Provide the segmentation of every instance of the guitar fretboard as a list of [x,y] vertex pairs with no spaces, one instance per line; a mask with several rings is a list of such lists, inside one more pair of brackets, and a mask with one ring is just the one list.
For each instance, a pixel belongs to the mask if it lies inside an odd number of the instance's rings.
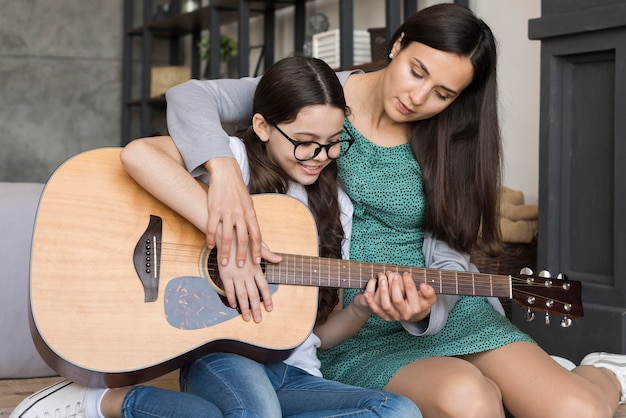
[[391,271],[406,272],[411,274],[416,284],[426,283],[433,287],[436,293],[445,294],[480,296],[512,297],[512,278],[508,276],[404,266],[327,258],[296,255],[290,254],[280,254],[283,258],[283,262],[276,264],[266,263],[265,271],[268,282],[274,284],[284,284],[363,289],[371,278],[375,278],[379,272]]

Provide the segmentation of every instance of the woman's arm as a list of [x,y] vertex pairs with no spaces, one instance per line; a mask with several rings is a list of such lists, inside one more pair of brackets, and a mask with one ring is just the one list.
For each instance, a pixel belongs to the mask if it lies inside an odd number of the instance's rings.
[[[250,244],[251,257],[259,264],[262,256],[272,262],[279,262],[280,258],[263,248],[260,231],[250,196],[242,180],[238,167],[228,146],[228,136],[221,124],[243,124],[248,125],[252,116],[252,101],[259,78],[244,78],[239,79],[203,80],[205,81],[192,80],[173,87],[166,94],[168,128],[188,170],[193,174],[203,166],[210,173],[214,187],[209,190],[207,198],[209,216],[206,227],[207,243],[210,248],[218,247],[218,258],[224,266],[229,263],[232,242],[236,241],[236,265],[243,266],[248,255],[248,244]],[[218,229],[221,225],[222,235],[218,238]]]
[[[122,164],[129,174],[149,193],[186,219],[200,230],[205,231],[209,216],[206,201],[206,189],[185,170],[181,156],[170,137],[152,137],[132,141],[122,150],[121,157]],[[220,274],[230,306],[234,308],[238,306],[245,321],[252,317],[257,322],[261,321],[260,294],[267,311],[272,310],[271,293],[260,266],[248,259],[242,269],[220,266]],[[236,160],[232,159],[237,166],[240,178],[242,173]],[[232,270],[242,270],[245,274],[238,275],[239,271]]]
[[189,172],[194,174],[197,169],[211,159],[218,157],[234,157],[229,147],[228,135],[223,128],[222,124],[236,124],[249,126],[252,116],[252,107],[253,97],[259,78],[243,78],[241,79],[191,80],[170,88],[166,93],[168,130],[182,157]]
[[[471,263],[469,254],[459,252],[451,247],[444,241],[434,238],[431,234],[427,233],[423,245],[426,267],[436,269],[462,271],[478,272],[475,266]],[[418,336],[435,334],[441,330],[446,324],[449,312],[451,311],[459,297],[456,295],[438,295],[437,300],[431,307],[431,311],[428,320],[414,322],[406,321],[402,321],[403,327],[410,333]],[[497,298],[489,298],[494,308],[503,314],[504,312]]]

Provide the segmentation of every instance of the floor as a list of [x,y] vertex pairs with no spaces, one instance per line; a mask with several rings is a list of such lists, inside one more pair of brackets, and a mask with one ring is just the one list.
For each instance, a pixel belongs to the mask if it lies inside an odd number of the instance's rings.
[[[50,377],[48,378],[25,379],[5,380],[0,380],[0,418],[4,418],[9,416],[14,407],[29,395],[62,379],[59,377]],[[178,373],[174,372],[146,383],[152,385],[174,390],[178,390]]]
[[[9,416],[13,408],[26,397],[36,391],[54,383],[62,378],[57,377],[50,378],[30,379],[6,380],[0,380],[0,418],[4,418]],[[178,389],[178,380],[177,373],[171,373],[147,383],[170,389]],[[614,416],[614,418],[626,418],[626,404],[621,406]]]

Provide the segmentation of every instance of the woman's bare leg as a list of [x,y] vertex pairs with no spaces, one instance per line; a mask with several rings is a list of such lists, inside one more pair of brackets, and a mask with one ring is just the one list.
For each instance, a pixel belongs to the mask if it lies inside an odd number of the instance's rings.
[[487,418],[500,418],[504,416],[501,393],[497,386],[491,379],[487,378],[472,364],[462,359],[443,357],[434,357],[416,361],[404,367],[397,372],[386,386],[386,390],[408,397],[417,404],[425,418],[438,418],[457,417],[470,418],[474,417]]
[[478,368],[487,377],[493,380],[501,390],[504,403],[509,411],[517,418],[532,418],[543,416],[554,418],[578,416],[583,417],[613,417],[619,402],[621,391],[621,385],[613,373],[606,369],[589,366],[581,366],[569,372],[558,364],[538,346],[529,342],[517,342],[489,351],[463,357]]

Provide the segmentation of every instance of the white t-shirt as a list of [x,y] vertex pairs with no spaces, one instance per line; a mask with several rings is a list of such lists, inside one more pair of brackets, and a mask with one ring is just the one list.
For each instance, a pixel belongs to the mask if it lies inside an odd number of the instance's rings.
[[[283,363],[300,368],[313,375],[321,377],[320,367],[321,363],[317,356],[317,349],[321,344],[320,339],[312,332],[303,343],[297,348],[292,353]],[[338,199],[341,212],[340,216],[344,234],[344,239],[342,243],[342,258],[349,259],[350,238],[352,229],[352,224],[353,206],[347,194],[341,189],[339,189]],[[246,151],[243,142],[240,138],[231,136],[229,145],[241,169],[245,184],[248,185],[250,178],[250,170]],[[287,195],[297,199],[308,206],[308,199],[305,187],[297,182],[290,181]],[[210,178],[209,173],[205,170],[201,168],[198,179],[206,184],[210,184]]]

